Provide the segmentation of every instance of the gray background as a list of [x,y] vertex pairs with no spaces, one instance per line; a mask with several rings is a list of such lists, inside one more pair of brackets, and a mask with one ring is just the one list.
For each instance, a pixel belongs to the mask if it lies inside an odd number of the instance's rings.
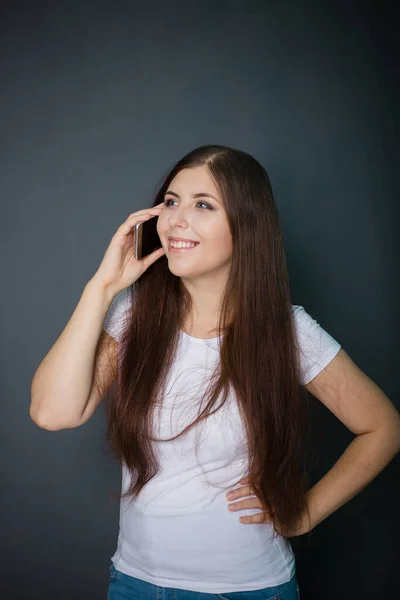
[[[394,15],[384,3],[326,2],[107,2],[23,2],[16,0],[2,4],[1,23],[1,331],[0,432],[1,454],[1,598],[95,599],[106,597],[109,561],[116,548],[119,506],[110,496],[120,488],[120,469],[104,446],[105,419],[102,406],[82,428],[57,432],[41,430],[29,419],[30,385],[35,370],[67,324],[86,283],[95,272],[115,230],[133,211],[149,206],[156,183],[180,156],[202,143],[221,143],[250,152],[265,166],[271,178],[285,236],[294,304],[303,305],[398,406],[398,305],[396,257],[398,244],[395,205],[398,185],[397,46]],[[398,457],[367,489],[315,528],[310,548],[302,537],[293,540],[302,599],[382,598],[397,586],[396,555],[398,548]],[[354,436],[320,403],[314,400],[313,483],[330,468]]]

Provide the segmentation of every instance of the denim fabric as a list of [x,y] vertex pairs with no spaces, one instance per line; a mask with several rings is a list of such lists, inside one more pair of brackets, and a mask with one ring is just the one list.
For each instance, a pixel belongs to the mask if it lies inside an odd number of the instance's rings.
[[265,588],[260,590],[237,592],[230,592],[219,594],[190,591],[174,588],[160,587],[120,572],[111,563],[110,568],[110,574],[107,600],[300,600],[300,596],[296,573],[289,582],[276,586]]

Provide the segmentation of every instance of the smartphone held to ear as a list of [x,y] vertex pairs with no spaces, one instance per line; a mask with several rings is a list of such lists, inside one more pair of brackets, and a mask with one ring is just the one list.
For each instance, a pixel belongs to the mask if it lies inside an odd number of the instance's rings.
[[134,226],[133,231],[134,255],[135,259],[139,260],[139,259],[143,258],[162,246],[161,241],[157,232],[157,223],[158,217],[153,217],[145,221],[138,223]]

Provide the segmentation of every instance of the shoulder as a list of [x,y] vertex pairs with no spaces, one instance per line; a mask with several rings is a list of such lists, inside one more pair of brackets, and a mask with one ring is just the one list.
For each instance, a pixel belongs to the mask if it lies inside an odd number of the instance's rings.
[[126,320],[131,306],[131,288],[126,288],[114,297],[106,316],[103,325],[103,329],[111,336],[119,342],[124,328],[126,324]]
[[301,384],[304,385],[316,376],[336,355],[341,347],[340,343],[325,329],[321,325],[314,317],[307,312],[303,306],[299,305],[292,305],[292,314],[296,337],[296,342],[299,356],[301,375]]

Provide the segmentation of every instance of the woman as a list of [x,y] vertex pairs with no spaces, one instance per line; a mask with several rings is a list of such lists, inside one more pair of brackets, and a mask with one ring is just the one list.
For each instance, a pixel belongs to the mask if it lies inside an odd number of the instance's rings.
[[[355,433],[384,432],[390,438],[376,461],[381,470],[398,451],[398,413],[384,394],[355,365],[340,346],[302,307],[291,304],[283,238],[268,174],[250,154],[222,146],[202,146],[181,159],[162,182],[152,208],[135,212],[118,228],[96,274],[88,284],[70,322],[32,383],[31,417],[41,426],[53,429],[78,426],[88,420],[106,392],[110,389],[107,440],[123,468],[118,545],[111,562],[108,599],[247,600],[299,599],[294,556],[288,537],[307,533],[368,483],[378,473],[331,472],[308,492],[306,474],[307,388]],[[135,224],[155,217],[162,247],[140,261],[133,257],[132,230]],[[346,411],[342,413],[349,389],[363,391]],[[61,369],[65,381],[70,381],[69,396],[61,386]],[[72,356],[72,339],[80,348],[79,359]],[[348,448],[356,456],[366,460],[366,451]],[[44,400],[57,397],[57,406]],[[226,496],[233,491],[235,503]],[[369,409],[363,404],[368,393]]]

